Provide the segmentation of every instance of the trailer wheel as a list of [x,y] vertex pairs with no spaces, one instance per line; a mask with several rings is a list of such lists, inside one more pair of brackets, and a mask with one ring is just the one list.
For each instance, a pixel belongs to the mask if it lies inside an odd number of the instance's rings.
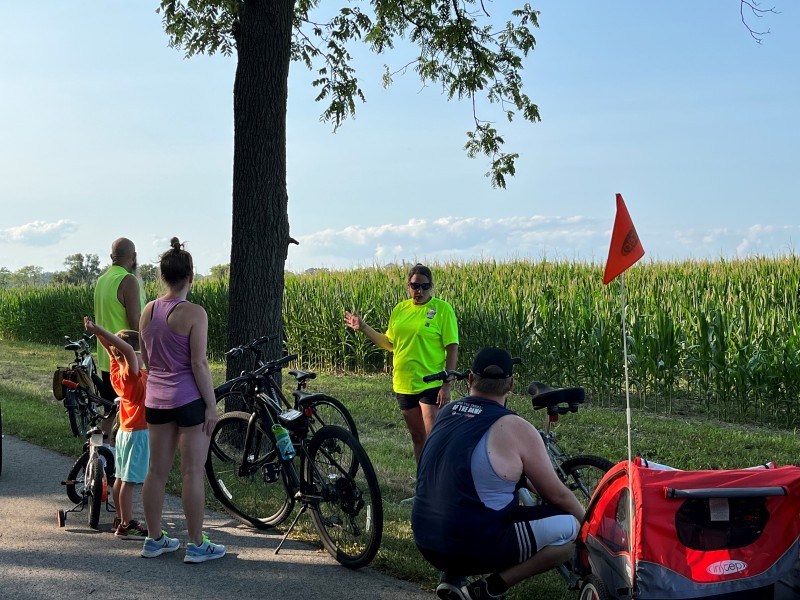
[[612,597],[609,593],[607,588],[600,578],[590,574],[584,581],[580,593],[579,600],[612,600]]

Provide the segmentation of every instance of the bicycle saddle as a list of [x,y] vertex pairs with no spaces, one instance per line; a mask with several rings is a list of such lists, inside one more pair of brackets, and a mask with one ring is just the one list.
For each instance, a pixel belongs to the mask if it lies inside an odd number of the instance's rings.
[[296,378],[299,384],[308,380],[316,378],[316,372],[308,372],[300,370],[291,370],[287,372]]
[[532,405],[534,409],[547,408],[553,407],[562,404],[567,404],[573,412],[577,410],[577,406],[585,401],[585,390],[581,387],[553,388],[541,382],[535,381],[528,386],[527,391],[532,397]]

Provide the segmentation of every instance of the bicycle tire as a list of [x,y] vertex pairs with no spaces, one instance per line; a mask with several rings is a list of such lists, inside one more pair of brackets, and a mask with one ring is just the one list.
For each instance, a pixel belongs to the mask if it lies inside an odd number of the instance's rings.
[[349,411],[342,402],[335,398],[328,396],[322,396],[303,399],[298,402],[298,409],[305,413],[308,418],[309,426],[309,430],[311,434],[315,433],[327,425],[338,425],[348,431],[358,440],[359,438],[355,422]]
[[[294,506],[294,498],[290,493],[285,468],[276,450],[272,433],[259,420],[255,424],[255,430],[247,448],[246,436],[251,414],[235,411],[224,414],[217,423],[213,432],[205,468],[209,485],[215,497],[230,514],[245,524],[260,529],[270,529],[282,523],[290,514]],[[245,456],[252,456],[247,474],[241,474],[240,470]]]
[[98,527],[102,502],[103,482],[103,465],[99,455],[95,455],[91,460],[87,466],[87,479],[88,513],[87,518],[89,526],[94,529]]
[[246,412],[252,412],[253,408],[251,400],[241,391],[235,389],[219,395],[216,399],[218,417],[235,411]]
[[[313,522],[319,534],[324,547],[335,560],[347,568],[358,569],[370,563],[377,553],[381,543],[383,528],[383,510],[379,484],[372,464],[362,445],[344,428],[334,425],[328,425],[316,432],[308,443],[303,480],[305,495],[319,498],[309,504]],[[349,474],[354,463],[358,465],[355,475]]]
[[[86,493],[85,472],[89,456],[89,452],[85,451],[75,462],[68,473],[67,477],[67,481],[72,482],[66,484],[66,492],[70,501],[76,504],[81,503]],[[109,487],[113,487],[115,473],[114,458],[112,453],[108,449],[104,448],[98,448],[98,452],[106,459],[106,476],[109,482]]]
[[77,403],[75,390],[67,389],[63,401],[68,417],[70,427],[74,437],[80,436],[81,432],[79,428],[77,412]]
[[614,463],[602,457],[594,455],[578,455],[565,460],[560,465],[559,476],[565,484],[576,496],[585,509],[586,508],[599,482],[608,470],[613,467]]
[[3,440],[2,419],[2,411],[0,406],[0,477],[2,474],[2,452]]
[[89,422],[88,405],[83,405],[82,407],[79,403],[77,410],[78,414],[78,424],[80,435],[84,435],[88,432],[89,428]]

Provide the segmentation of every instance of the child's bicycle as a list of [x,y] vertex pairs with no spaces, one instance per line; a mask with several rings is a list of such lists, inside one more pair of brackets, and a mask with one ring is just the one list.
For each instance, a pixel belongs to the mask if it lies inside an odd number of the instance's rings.
[[[67,497],[76,504],[69,510],[57,510],[57,521],[60,528],[65,526],[68,513],[81,512],[87,507],[87,518],[90,528],[97,529],[99,523],[101,506],[105,502],[106,512],[117,512],[112,503],[112,491],[115,479],[115,460],[112,451],[104,445],[106,436],[98,424],[101,419],[114,418],[113,410],[108,417],[103,417],[94,411],[90,418],[91,428],[87,431],[83,454],[79,457],[71,468],[65,481],[60,482],[66,487]],[[98,402],[107,406],[115,406],[112,402],[98,397]],[[67,379],[63,384],[68,387],[79,385]]]
[[[537,429],[540,433],[551,462],[559,478],[576,496],[584,507],[588,506],[590,500],[598,483],[605,473],[615,465],[601,456],[585,454],[572,456],[565,452],[556,442],[556,434],[552,429],[552,424],[558,421],[560,416],[576,412],[585,399],[585,390],[579,387],[561,388],[554,389],[540,382],[533,382],[527,388],[534,409],[546,409],[543,426]],[[424,382],[441,381],[464,381],[470,373],[469,369],[464,372],[448,370],[422,377]],[[535,493],[531,494],[524,486],[520,491],[521,501],[525,504],[538,504],[542,501]],[[516,365],[520,359],[514,359]]]

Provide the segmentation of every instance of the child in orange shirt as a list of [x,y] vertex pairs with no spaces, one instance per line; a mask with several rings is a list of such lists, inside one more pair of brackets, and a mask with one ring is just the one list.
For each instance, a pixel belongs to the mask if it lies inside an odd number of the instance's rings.
[[149,433],[146,422],[144,405],[147,375],[139,350],[139,333],[132,330],[122,330],[115,335],[96,324],[88,317],[83,317],[86,331],[95,335],[110,357],[110,374],[112,386],[120,398],[119,413],[120,426],[116,438],[116,456],[115,463],[116,477],[113,490],[113,496],[119,522],[114,535],[123,539],[144,539],[148,531],[137,521],[131,518],[133,513],[133,493],[135,485],[143,483],[149,467]]

